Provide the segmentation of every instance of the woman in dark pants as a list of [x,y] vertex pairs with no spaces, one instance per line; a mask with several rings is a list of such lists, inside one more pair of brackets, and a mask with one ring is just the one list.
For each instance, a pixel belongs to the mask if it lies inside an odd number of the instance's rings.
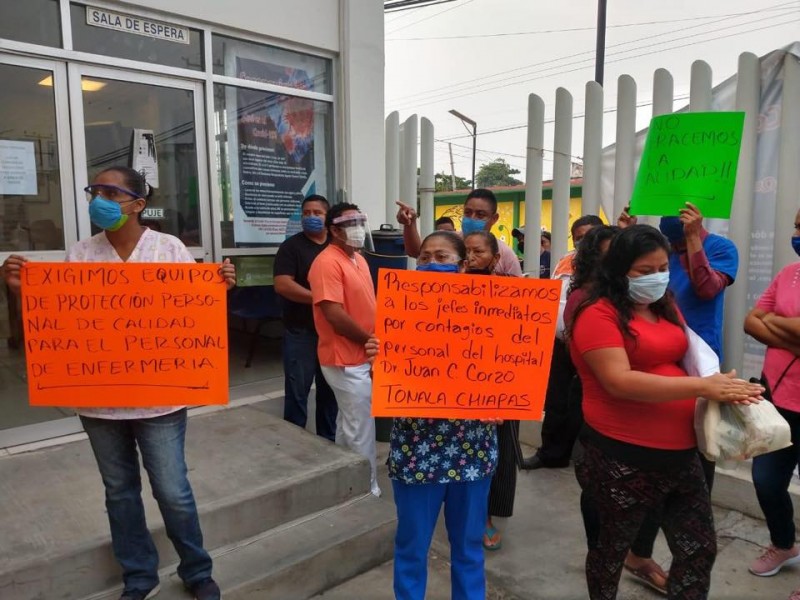
[[[749,567],[750,573],[762,577],[776,575],[784,566],[800,563],[800,551],[795,542],[794,510],[789,486],[800,459],[800,353],[800,262],[795,262],[781,270],[745,319],[745,332],[767,346],[762,377],[771,393],[771,398],[780,413],[790,425],[792,442],[791,447],[755,457],[752,466],[752,476],[757,496],[769,530],[771,543]],[[790,244],[800,256],[800,211],[795,217],[795,231]],[[792,593],[789,600],[800,600],[800,588]]]
[[595,520],[596,535],[590,536],[586,564],[587,587],[591,600],[614,600],[625,557],[647,514],[662,507],[662,524],[674,558],[668,585],[668,596],[675,600],[702,600],[708,596],[711,570],[717,551],[710,500],[697,453],[693,423],[695,401],[700,396],[722,402],[757,402],[764,388],[735,378],[733,373],[700,378],[688,376],[679,364],[689,349],[684,322],[671,296],[666,293],[669,278],[668,245],[658,229],[636,224],[613,238],[587,298],[577,307],[568,335],[571,354],[584,387],[583,411],[586,424],[580,440],[585,448],[583,459],[576,466],[576,476]]
[[[483,541],[484,549],[494,551],[502,547],[501,535],[492,522],[492,517],[508,518],[512,516],[515,496],[517,476],[521,451],[519,447],[519,421],[509,420],[497,427],[499,454],[497,468],[491,482],[488,516]],[[466,274],[495,275],[495,268],[500,257],[499,244],[494,235],[488,232],[482,231],[466,235],[464,241],[466,246],[468,263]]]

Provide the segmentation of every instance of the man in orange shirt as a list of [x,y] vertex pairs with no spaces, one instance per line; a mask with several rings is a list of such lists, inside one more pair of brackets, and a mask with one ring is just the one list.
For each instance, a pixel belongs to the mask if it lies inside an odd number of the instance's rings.
[[376,313],[376,302],[373,283],[367,262],[358,252],[364,245],[367,233],[366,218],[354,204],[341,203],[332,207],[325,218],[329,234],[329,246],[314,259],[308,277],[312,294],[314,323],[319,336],[318,349],[319,362],[325,379],[333,390],[339,407],[335,439],[337,444],[343,445],[366,457],[371,464],[371,491],[376,497],[381,494],[376,475],[376,452],[375,423],[371,413],[372,382],[364,345],[374,332]]

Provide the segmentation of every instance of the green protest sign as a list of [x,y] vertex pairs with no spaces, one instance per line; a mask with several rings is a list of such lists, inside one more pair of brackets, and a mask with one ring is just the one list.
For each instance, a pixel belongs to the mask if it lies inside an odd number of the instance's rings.
[[687,202],[696,205],[705,217],[730,218],[744,119],[744,112],[711,112],[707,113],[685,113],[664,115],[652,118],[630,203],[630,215],[677,216]]

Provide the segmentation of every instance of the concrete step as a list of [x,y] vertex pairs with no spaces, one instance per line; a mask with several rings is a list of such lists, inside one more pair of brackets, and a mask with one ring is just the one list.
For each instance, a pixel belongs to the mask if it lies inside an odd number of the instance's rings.
[[[286,524],[249,539],[212,552],[215,564],[214,573],[226,600],[250,600],[279,599],[303,600],[340,584],[391,559],[396,519],[393,505],[368,494],[354,500]],[[158,600],[184,600],[188,598],[173,568],[167,577],[162,577],[162,589]],[[91,600],[115,600],[115,596],[105,595]]]
[[[206,546],[210,549],[229,547],[290,522],[363,496],[369,489],[369,466],[365,459],[271,416],[258,404],[192,417],[187,432],[187,461],[203,527]],[[112,556],[102,483],[87,440],[41,450],[0,458],[0,594],[3,600],[68,600],[85,598],[120,585],[120,572]],[[164,531],[162,519],[146,483],[144,496],[147,518],[164,566],[178,562]],[[282,552],[261,556],[262,565],[277,562]]]

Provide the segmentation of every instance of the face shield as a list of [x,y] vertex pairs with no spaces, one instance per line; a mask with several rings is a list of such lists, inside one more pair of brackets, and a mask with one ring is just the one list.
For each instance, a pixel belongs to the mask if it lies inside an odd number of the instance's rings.
[[367,215],[362,213],[343,215],[334,219],[332,223],[338,227],[345,235],[344,243],[356,250],[364,249],[370,252],[374,252],[374,245],[368,220]]

